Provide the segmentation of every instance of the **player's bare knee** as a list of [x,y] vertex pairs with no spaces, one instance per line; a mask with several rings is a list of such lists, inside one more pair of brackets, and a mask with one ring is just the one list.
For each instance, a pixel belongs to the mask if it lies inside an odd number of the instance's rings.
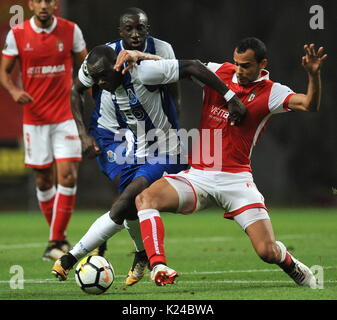
[[266,242],[268,243],[263,243],[257,250],[257,252],[259,256],[263,261],[267,263],[272,264],[276,263],[278,260],[278,251],[274,242]]
[[77,173],[72,171],[70,171],[59,175],[59,178],[58,183],[63,186],[71,188],[75,186],[77,181]]
[[35,181],[36,185],[39,190],[44,191],[51,189],[53,187],[54,183],[53,175],[48,171],[37,171],[36,169],[35,174]]
[[154,193],[150,191],[147,189],[146,189],[137,196],[135,201],[136,205],[138,211],[148,209],[155,209],[159,210],[161,209],[158,205],[159,201],[158,200],[158,196]]

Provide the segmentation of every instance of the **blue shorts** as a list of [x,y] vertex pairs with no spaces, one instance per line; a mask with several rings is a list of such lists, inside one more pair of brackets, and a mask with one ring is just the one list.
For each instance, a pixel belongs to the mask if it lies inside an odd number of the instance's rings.
[[114,133],[108,130],[99,128],[90,130],[90,134],[94,137],[101,150],[101,154],[97,156],[97,161],[100,169],[110,180],[114,180],[117,175],[120,174],[120,178],[117,192],[122,193],[129,184],[136,178],[145,177],[150,184],[159,179],[165,174],[174,174],[187,169],[189,165],[180,163],[180,156],[170,157],[166,155],[159,157],[143,161],[130,159],[126,160],[127,145],[125,141],[115,141],[115,137]]
[[166,161],[161,161],[162,163],[151,163],[151,161],[146,161],[141,164],[127,164],[122,168],[121,173],[119,187],[119,193],[123,192],[130,183],[137,178],[142,177],[146,178],[149,183],[151,184],[162,177],[165,174],[173,174],[187,169],[189,165],[179,163],[179,156],[177,161],[173,163],[175,164],[171,164],[167,155],[166,157]]
[[[97,129],[90,130],[90,134],[94,137],[97,143],[101,150],[101,154],[96,157],[100,169],[110,180],[114,180],[117,175],[119,174],[126,164],[124,160],[126,152],[126,141],[115,141],[115,137],[114,133],[106,129],[96,128]],[[116,150],[118,147],[118,152]]]

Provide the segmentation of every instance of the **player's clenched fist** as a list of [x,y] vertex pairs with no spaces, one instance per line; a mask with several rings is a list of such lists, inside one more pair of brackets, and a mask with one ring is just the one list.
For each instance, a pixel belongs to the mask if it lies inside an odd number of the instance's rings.
[[101,151],[95,140],[92,136],[88,135],[84,135],[86,136],[81,136],[82,148],[82,152],[84,156],[90,159],[94,158],[95,157],[99,154],[101,153]]

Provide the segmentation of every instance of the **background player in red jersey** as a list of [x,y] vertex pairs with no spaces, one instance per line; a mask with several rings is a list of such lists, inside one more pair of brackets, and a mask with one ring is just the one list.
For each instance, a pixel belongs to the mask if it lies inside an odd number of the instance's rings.
[[[73,210],[75,201],[78,164],[81,159],[81,146],[77,130],[70,107],[70,92],[72,84],[72,72],[73,58],[79,66],[87,55],[86,45],[81,31],[76,24],[53,15],[57,5],[56,0],[29,0],[29,6],[34,14],[32,18],[12,29],[8,33],[0,67],[0,79],[3,86],[11,95],[14,101],[23,105],[24,110],[23,123],[23,129],[25,148],[25,160],[26,166],[33,168],[37,190],[39,205],[50,227],[49,243],[42,258],[55,260],[69,250],[69,244],[65,237],[65,231]],[[20,62],[23,84],[23,89],[12,82],[11,73],[17,60]],[[56,179],[58,184],[56,189],[55,184]]]
[[[166,259],[164,249],[164,230],[159,211],[191,213],[213,204],[223,207],[226,212],[224,216],[235,220],[248,235],[255,251],[264,262],[278,265],[299,285],[316,287],[316,280],[310,269],[291,255],[281,241],[275,241],[272,225],[265,206],[263,197],[256,187],[251,173],[250,160],[252,149],[272,114],[290,111],[308,111],[315,112],[319,110],[321,95],[320,67],[327,56],[320,47],[317,52],[313,43],[304,47],[305,54],[302,59],[302,65],[307,72],[309,81],[306,94],[296,94],[287,87],[269,80],[269,72],[264,69],[267,65],[266,48],[263,42],[255,38],[248,38],[241,41],[234,51],[234,64],[207,64],[239,98],[247,107],[247,115],[241,126],[229,126],[227,107],[224,98],[209,87],[204,87],[203,107],[200,130],[210,130],[214,135],[221,133],[220,145],[201,140],[201,147],[194,152],[201,153],[201,161],[195,163],[192,156],[191,169],[161,178],[137,196],[136,201],[144,245],[152,268],[151,277],[158,286],[173,283],[178,275],[176,271],[166,266]],[[221,150],[217,159],[212,163],[203,155],[203,146],[210,143],[211,151]]]

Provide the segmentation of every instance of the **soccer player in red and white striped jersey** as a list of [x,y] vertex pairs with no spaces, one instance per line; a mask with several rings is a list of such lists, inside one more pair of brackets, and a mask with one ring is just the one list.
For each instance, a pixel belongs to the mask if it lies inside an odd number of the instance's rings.
[[228,120],[229,114],[226,101],[222,95],[208,87],[204,87],[204,93],[200,132],[209,132],[206,140],[201,139],[200,143],[191,155],[191,169],[161,178],[137,196],[136,201],[144,245],[152,268],[151,277],[158,286],[173,283],[178,273],[167,266],[164,248],[164,228],[159,211],[185,213],[191,213],[205,208],[212,204],[216,204],[225,210],[224,216],[235,220],[248,235],[256,252],[263,261],[278,265],[299,285],[315,287],[317,281],[310,269],[291,255],[283,243],[275,240],[272,225],[264,203],[264,199],[253,181],[250,159],[252,150],[272,115],[289,111],[318,111],[321,97],[321,88],[320,69],[323,62],[327,57],[323,52],[323,47],[316,50],[314,44],[304,46],[305,54],[302,59],[302,64],[307,72],[309,81],[306,94],[297,94],[287,87],[269,80],[269,73],[264,69],[267,65],[266,48],[263,42],[256,38],[246,38],[239,43],[234,52],[234,63],[208,64],[209,68],[217,74],[231,91],[237,95],[247,108],[246,117],[239,126],[232,126]]
[[[0,79],[3,86],[10,94],[15,102],[23,105],[23,132],[25,148],[25,165],[34,169],[39,205],[50,227],[49,244],[42,258],[56,260],[69,248],[65,232],[75,204],[76,187],[78,164],[81,159],[81,144],[70,106],[70,92],[72,85],[73,59],[80,66],[87,54],[86,45],[80,28],[72,22],[53,15],[58,2],[54,0],[29,0],[29,6],[34,14],[32,18],[13,28],[8,33],[2,55],[0,71]],[[21,69],[23,88],[16,85],[11,78],[11,73],[18,60]]]

